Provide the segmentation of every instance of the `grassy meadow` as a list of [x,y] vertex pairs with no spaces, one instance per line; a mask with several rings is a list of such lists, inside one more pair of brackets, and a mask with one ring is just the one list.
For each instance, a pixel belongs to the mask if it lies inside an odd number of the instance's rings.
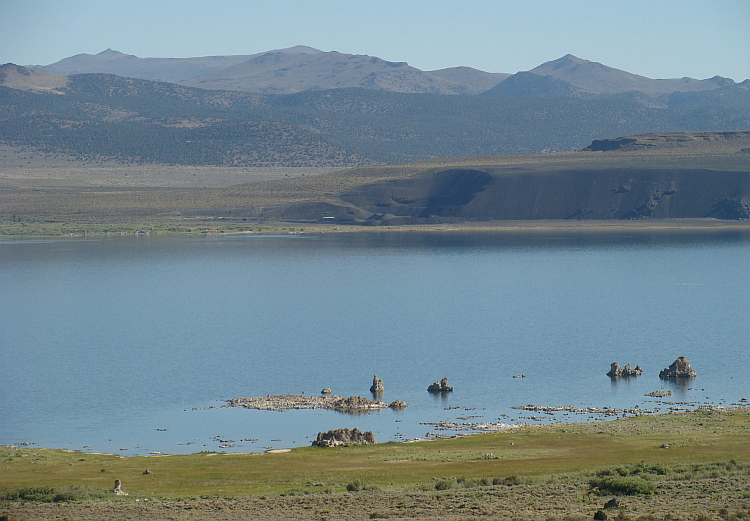
[[297,448],[285,453],[249,454],[200,453],[189,455],[130,457],[25,447],[0,447],[0,496],[12,490],[31,487],[76,487],[95,490],[108,490],[118,478],[131,497],[173,497],[269,495],[296,493],[342,492],[353,482],[389,491],[430,487],[441,480],[496,484],[510,482],[576,479],[608,468],[641,463],[669,469],[651,478],[666,479],[670,474],[684,479],[702,466],[731,461],[740,466],[750,464],[750,412],[742,409],[648,416],[604,422],[522,427],[510,432],[474,435],[462,438],[411,443],[390,443],[329,449],[310,447]]

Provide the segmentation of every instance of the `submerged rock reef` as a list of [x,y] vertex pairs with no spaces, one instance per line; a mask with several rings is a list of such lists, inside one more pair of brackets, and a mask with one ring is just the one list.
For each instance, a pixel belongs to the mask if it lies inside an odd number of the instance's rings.
[[341,412],[364,412],[388,408],[401,409],[408,407],[406,403],[400,400],[395,400],[390,404],[357,396],[345,398],[334,395],[315,396],[299,395],[269,395],[262,397],[234,398],[227,401],[226,407],[242,407],[250,409],[278,411],[309,409],[322,409],[335,410]]

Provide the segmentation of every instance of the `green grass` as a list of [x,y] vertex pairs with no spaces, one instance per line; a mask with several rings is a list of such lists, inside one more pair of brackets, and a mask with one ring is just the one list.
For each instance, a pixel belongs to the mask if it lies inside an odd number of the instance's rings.
[[[186,497],[209,496],[235,497],[247,495],[304,494],[345,491],[347,487],[384,490],[495,485],[513,486],[528,480],[565,480],[567,476],[581,477],[582,473],[591,478],[688,479],[692,477],[722,475],[735,471],[745,472],[750,462],[750,414],[744,410],[719,412],[699,411],[689,413],[648,416],[610,422],[523,428],[509,433],[475,435],[460,439],[410,443],[390,443],[329,449],[305,447],[279,454],[219,454],[213,453],[152,457],[130,457],[32,448],[0,447],[0,492],[39,487],[73,487],[92,491],[112,489],[115,478],[123,481],[123,489],[135,497]],[[491,451],[498,459],[484,459]]]

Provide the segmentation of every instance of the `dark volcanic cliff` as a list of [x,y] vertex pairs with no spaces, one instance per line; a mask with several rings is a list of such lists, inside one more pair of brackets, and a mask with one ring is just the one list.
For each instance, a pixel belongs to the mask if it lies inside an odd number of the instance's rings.
[[[737,220],[750,218],[750,132],[724,132],[720,133],[692,133],[652,134],[596,141],[578,157],[594,161],[571,163],[562,162],[535,163],[533,159],[505,165],[457,166],[431,170],[412,176],[362,185],[322,201],[303,202],[271,210],[265,215],[288,220],[307,221],[352,222],[395,225],[469,221],[567,219],[609,220],[616,219],[712,218]],[[729,163],[706,158],[714,157],[733,158]],[[654,162],[644,161],[643,157],[660,158]],[[687,149],[693,155],[684,155]]]
[[372,214],[371,220],[397,222],[430,222],[450,220],[477,220],[594,219],[685,218],[713,217],[727,219],[749,218],[748,205],[750,198],[750,172],[733,172],[702,170],[672,170],[662,168],[651,170],[614,169],[560,170],[545,173],[522,171],[506,173],[478,170],[451,170],[429,174],[418,178],[380,183],[343,195],[341,200]]

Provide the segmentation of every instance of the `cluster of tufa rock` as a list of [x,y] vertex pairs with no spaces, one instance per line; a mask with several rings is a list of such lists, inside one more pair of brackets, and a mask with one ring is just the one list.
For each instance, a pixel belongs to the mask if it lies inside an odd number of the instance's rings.
[[691,378],[697,376],[697,372],[691,368],[690,364],[684,356],[679,356],[669,367],[662,370],[659,374],[660,378]]
[[[692,368],[687,360],[684,356],[679,356],[669,367],[662,370],[659,375],[662,379],[677,378],[691,378],[698,375]],[[640,376],[642,373],[642,368],[638,365],[633,369],[629,363],[624,367],[621,367],[618,362],[613,362],[607,376],[613,377],[621,377]]]
[[335,429],[327,432],[319,432],[316,440],[312,442],[312,446],[327,447],[333,447],[354,444],[375,444],[376,440],[371,430],[363,433],[358,427],[352,430],[345,428]]
[[432,393],[443,393],[452,392],[453,388],[448,385],[448,380],[445,376],[439,383],[435,382],[429,386],[427,390]]
[[375,393],[380,393],[384,392],[384,388],[382,379],[379,378],[375,375],[374,374],[372,386],[370,388],[370,392]]
[[607,376],[614,377],[621,377],[640,376],[642,373],[642,369],[638,364],[633,370],[629,362],[625,367],[621,367],[618,362],[612,362],[610,371],[607,374]]
[[243,407],[248,409],[282,411],[308,409],[323,409],[336,410],[342,412],[362,412],[378,410],[386,408],[401,409],[407,406],[405,402],[397,400],[389,404],[384,403],[378,400],[372,400],[357,396],[346,398],[326,393],[319,397],[303,395],[268,395],[264,397],[234,398],[226,401],[226,407]]

